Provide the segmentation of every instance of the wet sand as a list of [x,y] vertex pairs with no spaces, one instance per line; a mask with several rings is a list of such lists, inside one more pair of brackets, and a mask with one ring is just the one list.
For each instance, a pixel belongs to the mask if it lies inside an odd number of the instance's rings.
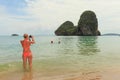
[[24,72],[25,71],[17,72],[5,73],[2,75],[0,75],[0,80],[120,80],[120,68],[116,69],[114,68],[112,69],[107,69],[103,71],[98,71],[88,72],[90,71],[86,72],[75,72],[71,73],[73,72],[67,73],[65,73],[61,74],[63,73],[57,74],[45,74],[41,72],[37,72],[33,71],[32,72],[28,71]]

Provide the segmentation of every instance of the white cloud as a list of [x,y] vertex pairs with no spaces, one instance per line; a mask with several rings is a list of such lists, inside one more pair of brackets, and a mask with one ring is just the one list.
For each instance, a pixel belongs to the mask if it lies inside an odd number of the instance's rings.
[[[7,27],[9,33],[10,32],[17,32],[22,33],[26,31],[30,32],[31,33],[37,34],[46,33],[46,31],[50,33],[54,33],[55,29],[57,29],[63,22],[68,20],[72,21],[76,26],[77,24],[81,14],[86,10],[91,10],[95,12],[99,21],[99,30],[104,33],[109,32],[120,32],[120,26],[119,28],[120,22],[119,24],[120,18],[120,11],[119,9],[120,5],[120,1],[118,0],[89,0],[91,1],[87,0],[25,0],[27,5],[27,7],[23,9],[29,15],[25,16],[16,16],[10,15],[5,12],[3,7],[0,6],[0,17],[2,17],[0,20],[0,21],[2,24],[2,26]],[[8,24],[5,24],[6,23]]]
[[[119,8],[120,2],[119,0],[110,0],[112,1],[106,0],[90,0],[92,1],[86,0],[36,0],[32,2],[31,1],[29,2],[28,0],[28,12],[32,14],[35,17],[39,19],[40,19],[40,21],[41,25],[46,26],[48,28],[56,29],[60,24],[67,20],[71,20],[76,25],[77,25],[79,18],[82,12],[86,10],[92,10],[96,13],[97,17],[99,20],[99,27],[102,33],[102,30],[105,34],[105,31],[108,32],[113,30],[114,32],[113,27],[118,30],[119,29],[120,29],[119,27],[117,27],[120,23],[118,22],[120,19],[118,19],[119,16],[120,18],[120,12]],[[117,19],[117,22],[116,20]]]
[[0,31],[1,35],[4,34],[2,35],[6,35],[14,33],[20,33],[18,34],[28,33],[39,34],[34,32],[37,32],[42,30],[40,27],[39,21],[33,17],[29,16],[31,15],[25,16],[21,16],[13,15],[9,15],[6,11],[5,7],[1,6],[0,7]]

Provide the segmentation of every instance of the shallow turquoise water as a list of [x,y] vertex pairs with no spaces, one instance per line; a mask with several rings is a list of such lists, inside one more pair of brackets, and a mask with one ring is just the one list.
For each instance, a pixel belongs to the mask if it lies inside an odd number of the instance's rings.
[[[116,36],[103,36],[97,37],[91,36],[93,37],[85,36],[87,37],[69,36],[35,36],[36,44],[32,45],[31,48],[34,57],[33,58],[33,67],[36,72],[42,71],[41,72],[49,74],[50,71],[52,74],[57,74],[65,72],[70,72],[89,71],[99,71],[106,67],[107,69],[107,67],[111,68],[116,66],[120,67],[120,37]],[[0,39],[0,72],[7,71],[21,71],[22,69],[22,61],[21,57],[22,53],[22,49],[21,47],[20,40],[23,39],[21,36],[16,37],[6,36],[1,36]],[[50,42],[51,40],[55,42],[52,45]],[[60,45],[59,43],[58,45],[58,41],[61,41]]]

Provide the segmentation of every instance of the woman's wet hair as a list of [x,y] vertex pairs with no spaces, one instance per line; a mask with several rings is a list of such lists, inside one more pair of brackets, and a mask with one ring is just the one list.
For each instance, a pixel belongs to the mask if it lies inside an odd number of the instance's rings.
[[23,37],[26,38],[28,37],[28,34],[24,34]]

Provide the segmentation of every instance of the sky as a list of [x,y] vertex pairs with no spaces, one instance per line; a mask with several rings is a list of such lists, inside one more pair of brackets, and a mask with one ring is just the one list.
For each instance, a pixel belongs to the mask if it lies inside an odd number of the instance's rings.
[[0,35],[10,35],[15,33],[21,35],[25,33],[36,35],[54,35],[54,31],[63,23],[66,21],[71,21],[75,24],[73,25],[77,25],[80,18],[80,16],[84,11],[89,10],[94,11],[97,17],[98,21],[98,28],[102,34],[109,33],[120,33],[120,8],[119,10],[120,4],[120,0],[0,0]]

